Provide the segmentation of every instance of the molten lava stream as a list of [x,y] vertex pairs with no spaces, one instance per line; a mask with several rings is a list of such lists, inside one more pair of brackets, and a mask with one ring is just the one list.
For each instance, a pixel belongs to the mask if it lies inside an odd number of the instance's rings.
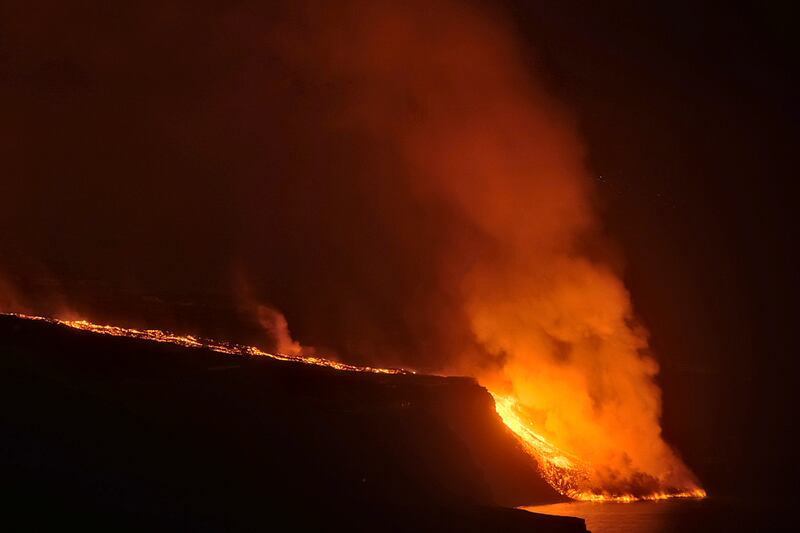
[[257,347],[196,337],[192,335],[180,335],[165,331],[154,329],[138,329],[96,324],[85,320],[67,320],[16,313],[0,313],[5,315],[57,324],[84,331],[113,336],[135,338],[193,348],[205,348],[217,352],[232,355],[239,355],[262,356],[284,361],[289,361],[328,367],[343,371],[364,372],[388,374],[410,374],[415,372],[407,370],[352,365],[314,356],[299,356],[277,353],[268,353]]
[[524,416],[516,399],[511,396],[504,396],[491,392],[494,399],[497,412],[505,424],[518,438],[526,452],[537,462],[540,472],[546,481],[561,494],[572,499],[583,501],[625,503],[639,501],[651,501],[675,498],[706,498],[706,491],[699,487],[694,487],[687,490],[662,490],[640,494],[622,493],[599,489],[592,486],[592,478],[593,468],[574,456],[557,448],[544,437],[535,431],[533,424]]
[[[525,450],[536,462],[543,478],[560,494],[576,500],[602,502],[630,502],[646,500],[660,500],[672,498],[704,498],[707,492],[698,487],[685,490],[663,490],[642,494],[618,493],[592,487],[593,468],[573,455],[561,450],[536,431],[534,425],[524,414],[517,399],[509,395],[502,395],[490,392],[494,399],[497,412],[503,422],[516,436]],[[223,354],[257,356],[332,368],[342,371],[393,374],[414,374],[412,370],[351,365],[315,356],[291,355],[265,352],[258,347],[200,338],[190,335],[180,335],[156,329],[138,329],[96,324],[85,320],[67,320],[14,313],[0,313],[24,319],[42,321],[98,334],[141,339],[193,348],[206,348]]]

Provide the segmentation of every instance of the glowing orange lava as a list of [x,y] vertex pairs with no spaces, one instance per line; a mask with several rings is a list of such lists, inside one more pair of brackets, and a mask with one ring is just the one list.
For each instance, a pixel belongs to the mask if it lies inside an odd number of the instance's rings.
[[312,356],[299,356],[276,353],[268,353],[254,346],[248,346],[227,342],[201,338],[191,335],[180,335],[165,331],[154,329],[138,329],[107,325],[100,325],[84,320],[67,320],[14,313],[0,313],[25,319],[43,321],[85,331],[112,336],[136,338],[158,342],[167,343],[193,348],[204,348],[217,352],[232,355],[239,355],[262,356],[284,361],[288,361],[327,367],[344,371],[389,374],[412,374],[409,370],[350,365],[328,359]]
[[559,449],[537,432],[529,419],[524,416],[516,399],[510,396],[503,396],[492,393],[495,401],[496,411],[508,428],[517,436],[526,452],[536,460],[540,472],[546,481],[561,494],[570,498],[581,501],[625,503],[639,501],[651,501],[675,498],[706,498],[706,491],[699,487],[688,490],[678,490],[658,491],[642,494],[600,492],[592,487],[592,467],[573,455]]
[[[613,493],[599,491],[592,488],[592,477],[593,467],[579,458],[556,447],[537,431],[531,420],[525,416],[517,399],[512,396],[496,394],[490,391],[494,399],[497,412],[503,422],[516,436],[527,453],[535,460],[544,479],[559,493],[575,500],[601,502],[630,502],[646,500],[660,500],[674,498],[703,498],[707,493],[699,487],[688,490],[671,490],[657,491],[645,494]],[[135,338],[193,348],[204,348],[224,354],[268,357],[279,360],[327,367],[342,371],[388,374],[414,374],[413,370],[352,365],[316,356],[290,355],[266,352],[257,347],[201,338],[191,335],[180,335],[156,329],[138,329],[96,324],[85,320],[68,320],[15,313],[0,313],[6,315],[31,320],[43,321],[93,333],[113,336]]]

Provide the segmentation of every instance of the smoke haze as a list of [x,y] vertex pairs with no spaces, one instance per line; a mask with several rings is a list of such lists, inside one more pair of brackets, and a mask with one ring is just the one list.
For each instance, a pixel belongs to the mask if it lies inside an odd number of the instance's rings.
[[[125,289],[113,304],[123,308],[133,296],[218,298],[248,312],[279,351],[301,353],[307,344],[354,362],[472,375],[492,389],[517,396],[550,441],[598,467],[594,487],[627,492],[696,487],[693,477],[660,436],[660,391],[653,381],[658,369],[594,214],[584,150],[572,117],[537,80],[535,68],[501,14],[475,3],[439,0],[402,2],[204,3],[191,9],[174,6],[130,7],[122,17],[90,2],[79,8],[54,7],[2,17],[9,60],[3,62],[4,78],[22,81],[2,86],[5,176],[0,201],[3,307],[31,306],[15,287],[31,278],[64,280],[52,292],[81,310],[80,282]],[[247,279],[247,303],[237,286]]]

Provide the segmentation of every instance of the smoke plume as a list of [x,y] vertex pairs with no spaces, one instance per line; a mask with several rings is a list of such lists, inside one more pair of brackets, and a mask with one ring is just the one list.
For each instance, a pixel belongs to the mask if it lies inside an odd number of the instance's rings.
[[[344,134],[362,135],[395,153],[416,202],[446,210],[459,220],[458,231],[436,250],[440,288],[458,307],[456,312],[472,340],[471,346],[451,345],[451,370],[472,375],[493,389],[507,391],[520,399],[549,440],[598,468],[594,485],[614,491],[641,493],[665,487],[693,487],[691,475],[660,437],[660,392],[653,379],[659,368],[647,351],[647,334],[636,324],[629,295],[616,272],[592,256],[590,240],[598,240],[581,144],[571,119],[537,82],[510,30],[491,15],[467,5],[444,2],[395,3],[357,2],[348,5],[334,25],[326,18],[309,20],[309,34],[288,36],[284,42],[288,54],[311,72],[320,74],[341,88],[334,125]],[[437,323],[448,324],[446,317],[433,317]]]
[[[247,277],[257,304],[250,318],[261,323],[281,352],[300,353],[304,349],[289,334],[285,317],[300,340],[353,362],[473,375],[492,390],[516,396],[549,441],[597,467],[593,484],[600,490],[631,492],[695,487],[693,477],[660,436],[660,392],[654,381],[659,366],[648,352],[647,334],[636,322],[628,292],[604,250],[602,231],[593,212],[591,183],[575,121],[539,80],[532,58],[502,15],[475,2],[354,0],[338,2],[239,2],[223,7],[214,2],[129,8],[122,23],[100,4],[87,3],[78,13],[44,9],[2,29],[14,60],[2,68],[21,82],[3,88],[5,102],[16,102],[0,132],[16,142],[0,202],[3,224],[15,230],[0,236],[5,267],[15,269],[13,258],[40,261],[64,278],[126,288],[115,304],[123,307],[129,294],[201,298],[224,293],[241,310],[235,286],[240,275]],[[66,280],[63,290],[80,310],[81,288]]]

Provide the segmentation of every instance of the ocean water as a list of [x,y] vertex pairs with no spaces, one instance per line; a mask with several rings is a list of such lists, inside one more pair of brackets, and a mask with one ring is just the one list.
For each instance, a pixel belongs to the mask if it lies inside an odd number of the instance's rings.
[[552,515],[575,516],[585,519],[587,527],[592,533],[668,533],[685,532],[794,531],[794,525],[787,518],[794,518],[772,511],[753,509],[742,503],[709,499],[699,500],[672,500],[651,502],[613,503],[569,502],[555,504],[521,507],[528,511]]

